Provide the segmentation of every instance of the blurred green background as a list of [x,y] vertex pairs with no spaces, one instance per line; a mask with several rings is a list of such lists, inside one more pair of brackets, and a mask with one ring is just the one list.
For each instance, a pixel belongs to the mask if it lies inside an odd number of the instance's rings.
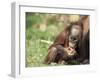
[[26,21],[25,19],[26,23],[26,42],[25,40],[26,44],[25,42],[26,46],[26,54],[25,52],[26,56],[26,62],[25,60],[26,67],[44,66],[48,66],[44,64],[43,63],[43,62],[45,58],[48,53],[47,52],[49,46],[51,45],[55,38],[64,28],[65,27],[71,23],[69,22],[74,22],[79,20],[80,19],[80,15],[76,15],[62,14],[57,14],[41,13],[36,13],[26,12]]

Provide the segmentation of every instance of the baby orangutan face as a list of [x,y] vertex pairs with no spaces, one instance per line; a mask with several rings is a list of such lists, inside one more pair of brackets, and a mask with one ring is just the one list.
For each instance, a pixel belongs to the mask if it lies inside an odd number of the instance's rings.
[[76,45],[73,43],[69,42],[69,47],[67,47],[67,52],[68,56],[73,56],[77,54],[75,53],[77,53],[75,49]]
[[66,51],[68,56],[73,56],[77,54],[76,50],[74,49],[76,48],[80,38],[81,31],[81,27],[78,25],[73,25],[70,32],[69,39],[68,46],[65,51]]
[[75,36],[70,35],[69,38],[69,45],[68,43],[69,47],[70,47],[74,49],[76,48],[79,40],[79,38]]

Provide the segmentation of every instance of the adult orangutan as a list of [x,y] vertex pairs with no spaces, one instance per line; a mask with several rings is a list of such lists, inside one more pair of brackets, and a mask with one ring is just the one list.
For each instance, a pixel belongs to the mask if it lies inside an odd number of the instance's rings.
[[83,36],[81,45],[79,51],[79,58],[77,59],[80,63],[85,64],[89,64],[90,62],[90,50],[89,52],[90,48],[90,40],[89,42],[90,38],[89,40],[90,32],[89,28],[90,30],[89,20],[89,16],[87,15],[85,16],[83,16],[81,20],[81,21],[83,25]]

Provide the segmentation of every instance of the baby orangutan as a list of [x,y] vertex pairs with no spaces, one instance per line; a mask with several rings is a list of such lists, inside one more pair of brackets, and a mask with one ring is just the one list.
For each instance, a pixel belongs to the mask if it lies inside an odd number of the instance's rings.
[[83,28],[81,27],[83,27],[81,23],[79,22],[75,22],[77,23],[72,23],[69,27],[65,28],[64,31],[61,32],[56,38],[53,44],[49,47],[48,54],[46,57],[45,62],[43,63],[47,64],[51,64],[51,62],[55,62],[59,64],[63,64],[69,60],[72,60],[76,58],[78,54],[78,51],[79,45],[81,41],[82,37],[82,32],[83,34],[82,30]]

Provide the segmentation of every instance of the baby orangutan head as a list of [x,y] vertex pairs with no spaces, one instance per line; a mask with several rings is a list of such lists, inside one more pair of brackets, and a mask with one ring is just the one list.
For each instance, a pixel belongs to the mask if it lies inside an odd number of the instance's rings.
[[68,46],[67,50],[68,56],[73,56],[77,54],[76,49],[75,51],[76,47],[78,47],[78,45],[82,37],[82,33],[83,27],[82,29],[83,25],[80,23],[75,22],[77,23],[72,23],[70,27],[70,31],[69,36]]
[[69,43],[70,47],[73,47],[71,48],[77,47],[77,45],[80,41],[82,39],[83,31],[83,27],[82,23],[78,22],[74,23],[73,22],[70,26],[69,39]]

